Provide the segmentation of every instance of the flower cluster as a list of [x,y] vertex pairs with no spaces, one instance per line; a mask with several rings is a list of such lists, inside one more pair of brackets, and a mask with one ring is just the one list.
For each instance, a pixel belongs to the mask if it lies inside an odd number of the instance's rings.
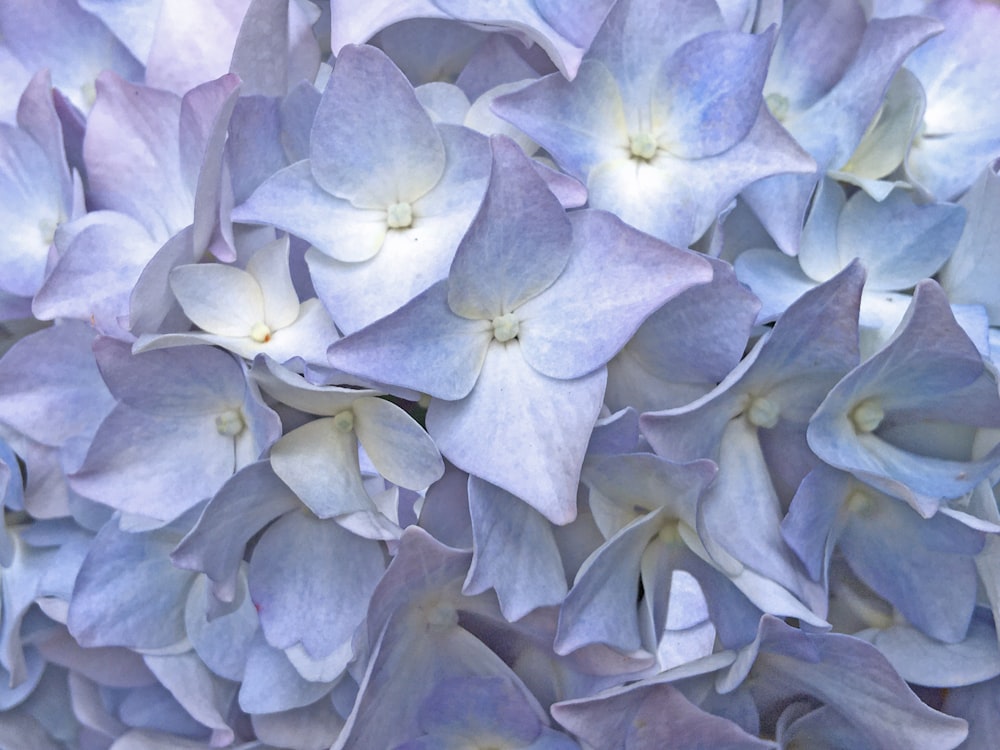
[[990,0],[136,0],[1,0],[0,10],[0,488],[0,745],[11,750],[345,750],[986,749],[1000,737],[1000,387],[1000,5]]

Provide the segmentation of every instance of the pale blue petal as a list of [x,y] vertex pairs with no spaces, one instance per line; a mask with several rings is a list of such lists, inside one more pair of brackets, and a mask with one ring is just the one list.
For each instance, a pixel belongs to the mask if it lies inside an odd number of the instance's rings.
[[799,253],[802,239],[803,227],[819,176],[815,171],[798,174],[789,173],[766,176],[746,186],[741,192],[741,197],[759,220],[778,248],[787,255],[794,256]]
[[[669,13],[664,13],[661,4],[655,0],[619,0],[613,7],[590,48],[587,59],[600,60],[610,72],[622,91],[622,98],[631,117],[648,110],[650,93],[654,90],[656,77],[662,60],[675,52],[686,42],[704,33],[724,28],[723,18],[716,3],[703,0],[681,0],[672,4]],[[629,126],[634,129],[640,123],[630,121]],[[603,99],[593,99],[599,106],[603,105]]]
[[643,647],[639,625],[638,595],[640,562],[647,546],[664,524],[664,511],[654,511],[640,517],[619,531],[584,562],[560,610],[559,625],[554,644],[555,652],[564,656],[590,643],[603,643],[626,654],[636,655]]
[[955,251],[939,274],[940,282],[953,304],[980,304],[986,306],[992,325],[1000,324],[1000,297],[992,280],[998,277],[1000,258],[1000,215],[992,209],[1000,199],[1000,176],[997,171],[1000,165],[994,162],[982,170],[979,178],[962,199],[961,204],[967,211],[967,222]]
[[383,52],[373,47],[352,45],[341,49],[313,124],[310,152],[312,173],[317,182],[328,192],[360,208],[383,209],[398,202],[413,202],[434,187],[444,171],[446,158],[441,138],[427,113],[418,102],[408,81]]
[[753,35],[719,31],[701,35],[678,48],[661,69],[653,97],[654,126],[665,142],[660,145],[676,156],[687,159],[695,159],[718,155],[730,148],[747,135],[757,118],[761,100],[761,90],[767,71],[773,33]]
[[[825,616],[826,593],[823,587],[811,580],[780,534],[780,523],[784,514],[761,451],[756,429],[743,418],[731,421],[723,434],[720,444],[718,461],[720,468],[716,481],[708,488],[700,508],[701,514],[698,532],[712,557],[731,555],[752,571],[772,580],[792,593],[819,617]],[[783,603],[764,600],[744,589],[750,600],[766,612],[785,614],[776,610]]]
[[331,685],[325,682],[312,682],[304,680],[283,652],[270,646],[266,641],[262,629],[258,631],[249,649],[244,677],[239,690],[238,699],[240,708],[250,714],[279,712],[312,704],[330,691]]
[[697,707],[679,690],[668,684],[641,684],[617,688],[602,695],[556,703],[551,712],[558,722],[595,748],[610,750],[643,750],[666,747],[689,748],[726,748],[730,750],[765,750],[773,747],[772,743],[752,736],[728,719],[707,712]]
[[588,175],[587,182],[591,206],[612,211],[637,228],[681,247],[689,246],[705,232],[735,195],[753,182],[777,173],[810,173],[816,165],[794,142],[762,105],[758,117],[746,137],[721,154],[692,160],[678,158],[662,150],[649,163],[639,163],[623,149],[619,161],[606,161]]
[[196,721],[211,730],[214,741],[223,744],[230,744],[236,736],[223,715],[229,714],[230,704],[236,692],[236,685],[215,676],[201,661],[196,653],[189,651],[181,654],[161,655],[148,655],[143,658],[160,683]]
[[434,283],[446,277],[456,250],[481,203],[490,171],[490,153],[487,139],[465,128],[442,126],[441,133],[448,157],[443,177],[432,190],[412,204],[413,224],[408,228],[389,231],[378,253],[366,262],[348,263],[320,256],[312,249],[307,254],[310,274],[319,295],[344,333],[351,333],[394,311]]
[[948,688],[954,688],[982,682],[1000,675],[1000,652],[997,645],[997,636],[994,626],[981,617],[975,617],[965,637],[958,643],[944,644],[905,624],[897,624],[885,629],[871,629],[859,632],[854,635],[871,643],[886,657],[905,680],[914,684]]
[[844,189],[834,180],[826,177],[818,183],[811,210],[802,233],[798,258],[803,271],[811,278],[817,281],[824,281],[834,276],[857,255],[853,248],[845,243],[841,244],[839,234],[839,223],[845,207],[846,199]]
[[[552,379],[538,373],[526,362],[514,340],[505,344],[495,341],[491,343],[478,381],[470,394],[459,402],[432,401],[427,416],[427,427],[443,455],[459,467],[504,489],[525,501],[554,523],[566,524],[576,516],[576,495],[580,472],[588,441],[599,413],[606,382],[606,371],[601,368],[584,377],[566,381]],[[478,437],[473,442],[467,438],[471,433]]]
[[330,257],[352,262],[364,261],[376,255],[384,243],[387,232],[385,208],[377,209],[358,208],[322,189],[313,178],[310,161],[300,161],[274,174],[258,187],[246,201],[233,211],[233,220],[270,224],[301,237]]
[[207,576],[198,576],[191,585],[185,609],[185,623],[187,636],[198,656],[208,668],[221,677],[238,682],[242,680],[249,648],[258,625],[258,617],[246,586],[245,576],[241,576],[235,602],[237,606],[231,611],[212,617],[215,613],[211,611],[213,595],[210,591]]
[[873,492],[865,510],[850,516],[838,540],[838,547],[855,573],[873,590],[891,603],[915,628],[940,641],[953,644],[965,638],[976,602],[977,576],[973,557],[983,548],[984,535],[940,513],[929,519],[921,518],[907,503]]
[[954,200],[968,187],[972,185],[981,169],[1000,153],[1000,135],[984,136],[981,132],[945,134],[935,138],[925,138],[917,142],[908,154],[906,165],[907,174],[939,200]]
[[541,515],[527,504],[503,490],[475,477],[469,479],[469,500],[473,538],[473,560],[463,588],[464,594],[475,595],[492,588],[496,590],[503,614],[511,622],[519,620],[537,607],[559,605],[567,592],[566,579],[550,525]]
[[838,245],[861,260],[868,273],[867,289],[872,290],[905,290],[935,273],[950,256],[962,232],[965,221],[965,210],[958,206],[943,204],[917,205],[907,192],[896,190],[881,202],[876,202],[863,192],[857,192],[845,205],[840,217],[837,236]]
[[99,532],[77,578],[69,610],[68,627],[75,638],[86,647],[120,645],[132,648],[156,649],[174,645],[185,638],[183,603],[195,574],[174,568],[168,554],[180,536],[167,529],[143,533],[126,533],[119,530],[117,520],[111,520]]
[[798,260],[775,250],[755,248],[742,252],[735,260],[734,267],[737,277],[753,291],[761,301],[762,305],[757,317],[758,324],[777,320],[798,298],[818,284],[812,279],[804,274]]
[[[943,498],[957,497],[969,492],[997,461],[992,453],[977,461],[957,460],[956,446],[930,453],[909,442],[905,426],[917,421],[931,424],[981,426],[1000,423],[1000,405],[992,379],[984,376],[984,363],[977,349],[956,323],[943,292],[933,281],[920,282],[903,322],[890,343],[834,387],[810,421],[808,437],[811,449],[827,463],[855,474],[889,494],[906,499],[925,516],[933,513]],[[851,417],[854,409],[869,398],[887,415],[871,432],[858,431]],[[893,431],[894,425],[905,429]]]
[[850,475],[822,465],[811,472],[802,480],[781,523],[780,529],[782,537],[803,563],[813,580],[825,582],[827,569],[836,539],[838,515],[844,502],[849,497]]
[[581,181],[586,181],[588,174],[601,163],[627,157],[629,147],[628,130],[618,85],[606,67],[596,60],[586,60],[581,66],[576,78],[571,84],[560,75],[552,74],[518,92],[499,97],[493,102],[492,109],[499,116],[511,122],[546,149],[563,170]]
[[355,429],[358,439],[372,463],[381,475],[390,482],[412,490],[423,490],[441,477],[444,471],[444,464],[433,441],[417,422],[398,406],[380,398],[362,398],[352,404],[355,420]]
[[379,542],[363,539],[343,529],[335,521],[325,521],[303,513],[288,513],[265,531],[252,552],[248,574],[250,594],[259,613],[261,627],[269,644],[285,650],[299,642],[313,658],[326,658],[349,643],[364,617],[369,599],[385,568],[385,555]]

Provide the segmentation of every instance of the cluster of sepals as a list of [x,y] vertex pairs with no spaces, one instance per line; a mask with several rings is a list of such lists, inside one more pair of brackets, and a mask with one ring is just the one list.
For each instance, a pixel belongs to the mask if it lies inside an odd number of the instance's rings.
[[987,749],[1000,734],[1000,514],[993,486],[1000,480],[1000,80],[1000,6],[985,0],[506,0],[204,0],[4,0],[0,5],[0,317],[4,332],[0,365],[0,745],[11,750],[158,750],[207,747],[383,750],[745,748]]

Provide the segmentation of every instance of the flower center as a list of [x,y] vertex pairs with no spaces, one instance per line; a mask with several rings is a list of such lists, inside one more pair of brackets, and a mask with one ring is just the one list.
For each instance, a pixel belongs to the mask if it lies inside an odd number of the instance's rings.
[[96,84],[95,80],[89,80],[80,86],[81,99],[85,102],[88,109],[93,107],[97,97]]
[[876,399],[866,399],[857,405],[850,414],[850,418],[854,425],[856,432],[866,433],[870,433],[879,427],[883,420],[885,415],[884,411]]
[[675,519],[665,523],[658,532],[657,539],[660,543],[671,546],[682,540],[679,526],[680,521]]
[[517,337],[519,332],[519,320],[511,313],[507,313],[493,319],[492,324],[495,339],[503,344]]
[[245,428],[245,424],[241,412],[237,409],[229,409],[216,416],[215,420],[215,424],[218,434],[230,437],[235,437],[241,433]]
[[642,132],[629,137],[629,145],[632,156],[638,159],[647,161],[651,159],[656,155],[658,148],[657,140],[653,135],[647,132]]
[[48,246],[52,245],[54,241],[56,232],[59,222],[46,219],[40,221],[38,226],[43,245]]
[[748,420],[755,426],[759,428],[769,429],[775,427],[780,417],[780,408],[777,404],[765,397],[755,397],[751,402],[746,412]]
[[389,228],[396,229],[409,228],[412,224],[413,218],[411,205],[406,202],[391,204],[387,210],[387,224]]
[[337,413],[333,418],[335,428],[343,433],[348,433],[352,431],[354,426],[354,417],[353,412],[349,409]]
[[788,115],[790,107],[790,103],[784,95],[777,93],[771,93],[765,96],[765,103],[770,112],[779,122],[784,121]]
[[255,342],[261,343],[265,343],[270,341],[272,333],[271,329],[264,322],[257,322],[251,327],[250,336]]
[[418,606],[428,630],[441,631],[451,629],[459,624],[459,615],[453,604],[442,598],[434,597]]
[[869,494],[860,490],[854,490],[847,499],[846,505],[847,511],[852,514],[862,516],[862,517],[871,515],[875,509],[875,499]]

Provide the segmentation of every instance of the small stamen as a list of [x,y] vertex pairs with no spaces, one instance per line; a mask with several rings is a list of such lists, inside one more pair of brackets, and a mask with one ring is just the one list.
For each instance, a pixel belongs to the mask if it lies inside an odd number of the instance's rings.
[[854,425],[856,431],[863,433],[870,433],[877,429],[883,421],[885,414],[883,409],[876,399],[867,399],[856,406],[851,413],[850,418]]
[[492,322],[494,337],[498,342],[505,343],[517,337],[519,332],[519,320],[511,313],[507,313],[494,319]]
[[250,336],[255,342],[262,343],[268,343],[271,339],[272,331],[264,322],[258,322],[253,325],[250,332]]
[[758,428],[769,429],[775,427],[779,420],[780,416],[780,409],[779,405],[765,397],[756,397],[751,402],[746,412],[749,422]]
[[396,229],[409,228],[412,224],[413,220],[412,209],[410,204],[406,202],[391,204],[387,210],[387,224],[389,228]]
[[458,613],[453,604],[443,599],[435,598],[417,606],[423,615],[428,630],[437,631],[446,631],[458,625],[459,619]]
[[348,433],[352,431],[354,426],[354,417],[353,412],[349,409],[340,412],[333,417],[335,427],[340,431],[344,433]]
[[771,93],[765,96],[765,104],[775,119],[781,122],[788,116],[790,107],[789,100],[784,95],[777,93]]
[[635,158],[648,161],[654,157],[658,150],[658,143],[654,136],[649,133],[643,132],[629,137],[630,152]]
[[235,437],[241,433],[245,428],[245,424],[241,412],[236,409],[230,409],[216,416],[215,421],[217,432],[221,435],[229,437]]
[[80,88],[80,91],[82,99],[85,103],[88,109],[93,107],[97,97],[96,82],[92,80],[85,82]]
[[58,226],[58,222],[47,219],[44,219],[39,222],[38,228],[42,239],[42,243],[47,246],[52,245],[54,241],[56,232]]

